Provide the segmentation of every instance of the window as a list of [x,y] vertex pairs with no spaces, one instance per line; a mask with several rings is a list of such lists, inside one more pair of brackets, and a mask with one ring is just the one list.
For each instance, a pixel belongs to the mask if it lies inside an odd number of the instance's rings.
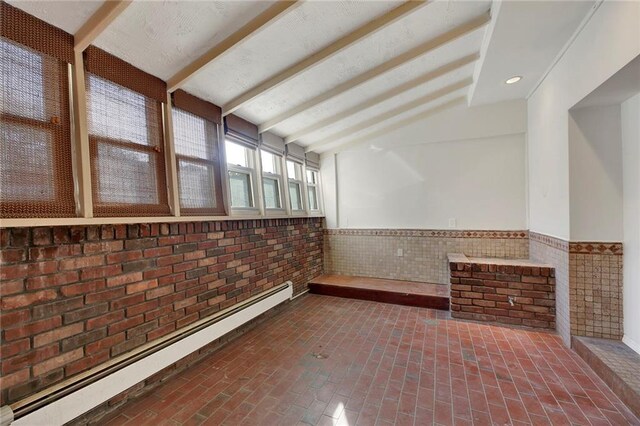
[[290,207],[293,212],[298,212],[304,210],[302,194],[302,188],[303,184],[302,179],[302,166],[299,164],[290,160],[286,161],[287,166],[288,184],[290,203]]
[[239,144],[226,140],[225,147],[227,159],[231,201],[231,207],[236,208],[255,208],[255,193],[254,184],[255,179],[254,175],[255,171],[254,161],[255,151]]
[[282,180],[281,167],[281,157],[278,156],[266,151],[261,150],[262,177],[265,209],[282,209],[281,184]]
[[320,211],[319,198],[319,193],[318,189],[319,185],[319,175],[317,171],[307,169],[306,171],[308,200],[309,210],[314,211]]
[[217,127],[215,123],[178,108],[172,108],[174,141],[176,157],[181,214],[224,214],[224,206],[222,205],[220,176],[218,172],[217,137]]
[[2,85],[0,96],[0,160],[2,166],[0,173],[0,216],[7,218],[26,217],[72,217],[76,214],[73,186],[67,64],[63,61],[2,37],[0,41],[0,74]]
[[168,214],[164,166],[161,107],[160,102],[112,82],[92,74],[87,74],[87,95],[88,125],[92,164],[92,179],[94,203],[94,210],[97,215]]

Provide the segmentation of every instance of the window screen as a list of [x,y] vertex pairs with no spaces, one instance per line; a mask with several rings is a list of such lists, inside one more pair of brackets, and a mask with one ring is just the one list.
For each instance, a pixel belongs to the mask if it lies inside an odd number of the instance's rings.
[[88,125],[91,154],[92,181],[94,202],[94,213],[98,216],[152,215],[169,214],[169,209],[167,200],[163,149],[162,124],[161,102],[88,72],[86,80]]
[[76,215],[73,184],[69,108],[68,67],[66,62],[0,36],[0,61],[2,88],[0,92],[0,187],[0,216],[7,218],[32,217],[72,217]]
[[225,214],[222,198],[217,149],[217,125],[213,122],[177,108],[172,109],[173,121],[174,142],[176,154],[181,214]]

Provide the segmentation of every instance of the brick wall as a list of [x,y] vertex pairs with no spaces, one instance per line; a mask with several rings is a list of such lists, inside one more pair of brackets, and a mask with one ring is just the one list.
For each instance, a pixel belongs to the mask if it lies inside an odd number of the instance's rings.
[[570,307],[569,284],[569,255],[568,242],[551,236],[530,231],[530,255],[532,260],[549,264],[555,268],[556,286],[556,330],[561,337],[566,346],[570,346],[571,342],[571,326]]
[[1,404],[11,403],[214,313],[288,280],[294,282],[294,295],[303,292],[309,280],[323,272],[323,248],[322,219],[296,219],[120,225],[14,228],[0,229],[0,270],[1,378]]
[[555,269],[547,265],[537,265],[526,262],[514,262],[510,264],[505,262],[493,263],[483,260],[468,259],[463,255],[450,257],[451,307],[452,317],[458,318],[555,329]]

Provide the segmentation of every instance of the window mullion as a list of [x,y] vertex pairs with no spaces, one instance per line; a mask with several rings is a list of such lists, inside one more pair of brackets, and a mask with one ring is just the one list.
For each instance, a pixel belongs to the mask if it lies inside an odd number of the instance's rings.
[[255,187],[253,188],[254,194],[257,194],[257,203],[254,203],[254,207],[258,207],[260,214],[264,216],[266,214],[266,210],[264,198],[264,192],[262,174],[262,161],[260,149],[256,149],[252,151],[254,164],[253,171],[253,175],[255,178]]
[[163,120],[164,142],[165,146],[164,153],[168,198],[170,210],[173,216],[180,217],[180,198],[178,186],[177,167],[174,139],[173,136],[173,124],[171,94],[167,92],[166,100],[163,104]]
[[70,74],[72,80],[70,85],[72,93],[71,102],[73,112],[74,158],[74,167],[76,182],[74,182],[77,194],[77,204],[78,214],[83,217],[88,218],[93,217],[93,203],[92,180],[88,126],[86,84],[84,68],[84,59],[81,51],[74,51],[75,56],[74,65],[68,66],[71,70]]

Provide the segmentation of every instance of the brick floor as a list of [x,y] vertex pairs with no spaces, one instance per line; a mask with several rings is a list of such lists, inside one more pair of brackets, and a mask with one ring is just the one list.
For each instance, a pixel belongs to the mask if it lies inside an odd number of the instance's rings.
[[149,394],[124,406],[107,422],[114,425],[209,424],[248,425],[253,424],[382,425],[399,424],[486,425],[563,424],[606,425],[640,424],[638,420],[574,352],[564,347],[559,336],[550,333],[508,328],[448,319],[446,312],[372,302],[307,294],[295,301],[274,318],[260,325],[184,373],[170,380]]

